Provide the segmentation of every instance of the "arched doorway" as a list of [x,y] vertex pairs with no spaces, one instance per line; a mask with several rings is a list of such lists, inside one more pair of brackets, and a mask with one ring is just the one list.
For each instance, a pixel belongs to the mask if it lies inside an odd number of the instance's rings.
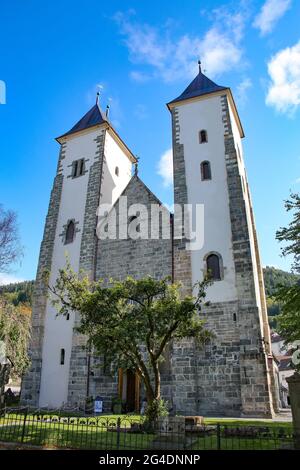
[[123,371],[123,369],[119,369],[118,380],[119,397],[125,402],[126,412],[140,412],[140,380],[139,375],[135,372],[131,370],[127,370]]

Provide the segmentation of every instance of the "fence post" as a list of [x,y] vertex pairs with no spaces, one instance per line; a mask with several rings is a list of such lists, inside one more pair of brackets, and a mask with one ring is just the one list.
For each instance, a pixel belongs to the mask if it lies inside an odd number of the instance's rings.
[[121,423],[121,419],[119,416],[117,419],[117,449],[119,449],[120,445],[120,435]]
[[21,442],[24,442],[25,431],[26,427],[26,422],[28,411],[28,407],[26,407],[24,413],[24,417],[22,431]]
[[221,450],[221,430],[219,422],[217,425],[217,450]]

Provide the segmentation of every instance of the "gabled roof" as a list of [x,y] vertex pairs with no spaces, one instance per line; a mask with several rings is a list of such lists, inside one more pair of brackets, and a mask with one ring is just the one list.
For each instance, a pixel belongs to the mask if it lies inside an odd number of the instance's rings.
[[108,122],[106,117],[102,112],[98,104],[96,104],[69,130],[69,131],[57,138],[59,138],[64,137],[97,125],[100,125]]
[[228,89],[228,87],[224,87],[218,85],[203,74],[200,67],[198,74],[195,79],[191,82],[181,95],[180,95],[175,99],[168,103],[169,104],[200,96],[211,93],[219,91]]

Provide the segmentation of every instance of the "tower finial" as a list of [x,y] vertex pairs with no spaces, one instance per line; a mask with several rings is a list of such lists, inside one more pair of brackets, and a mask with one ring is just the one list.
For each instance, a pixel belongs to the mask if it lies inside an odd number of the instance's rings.
[[110,107],[108,104],[106,107],[106,116],[108,119],[110,108]]
[[199,73],[201,73],[201,61],[199,58],[198,63],[199,69]]
[[100,104],[99,103],[100,92],[98,91],[97,90],[96,97],[96,105]]
[[139,158],[136,154],[135,158],[136,158],[134,173],[135,176],[139,175],[138,174],[138,166]]

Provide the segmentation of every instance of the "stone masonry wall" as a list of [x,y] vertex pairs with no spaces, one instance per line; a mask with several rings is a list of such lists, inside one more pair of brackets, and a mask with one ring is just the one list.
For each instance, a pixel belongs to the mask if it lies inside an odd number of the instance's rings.
[[[136,278],[140,278],[150,275],[158,279],[171,275],[172,265],[172,244],[169,236],[169,239],[141,240],[125,239],[107,240],[99,240],[98,244],[96,270],[96,278],[108,280],[111,277],[115,279],[123,279],[129,275]],[[117,371],[114,372],[103,368],[103,358],[95,358],[92,360],[95,365],[93,369],[93,376],[90,377],[90,388],[94,395],[101,395],[104,399],[104,411],[110,411],[111,407],[111,398],[118,395],[118,388]],[[150,210],[151,204],[156,204],[160,203],[147,187],[142,182],[137,176],[133,176],[122,195],[127,197],[127,201],[128,207],[132,204],[138,203],[143,204],[148,208],[148,232],[150,237]],[[169,377],[165,375],[162,379],[162,392],[164,396],[170,392]],[[119,206],[118,201],[115,206],[117,217],[117,234],[119,229]],[[169,223],[169,233],[171,228]]]
[[[81,243],[79,268],[83,270],[93,280],[95,276],[96,253],[97,245],[96,229],[97,223],[97,211],[101,194],[102,170],[104,155],[104,151],[105,131],[103,130],[95,140],[96,144],[96,149],[94,162],[90,169],[87,192]],[[70,404],[76,405],[85,403],[88,387],[87,381],[88,375],[88,352],[86,348],[87,340],[85,336],[74,331],[72,342],[69,377],[68,400]],[[75,319],[75,327],[78,326],[80,320],[78,312]]]
[[65,158],[66,142],[61,145],[57,169],[57,173],[53,184],[44,231],[43,238],[41,245],[35,286],[33,295],[32,318],[32,326],[31,339],[29,353],[31,360],[31,367],[25,375],[22,382],[21,399],[22,402],[32,406],[38,406],[41,376],[42,351],[44,335],[44,327],[47,297],[47,287],[43,280],[43,274],[45,270],[50,270],[51,268],[53,251],[60,203],[63,184],[63,179],[61,162]]
[[[172,387],[171,402],[174,412],[181,412],[185,414],[196,414],[197,392],[196,348],[193,340],[184,340],[184,341],[173,343],[170,348],[171,364],[171,371]],[[172,112],[173,163],[174,185],[174,203],[182,206],[188,203],[188,198],[184,154],[184,147],[180,142],[180,130],[178,116],[178,112],[175,107]],[[180,221],[177,216],[175,210],[174,219],[174,231],[175,235],[174,244],[174,282],[180,281],[182,284],[182,295],[192,295],[192,280],[190,252],[186,248],[187,241],[184,237],[183,226],[180,230]],[[176,234],[181,234],[182,238],[176,238]]]
[[222,108],[224,128],[225,160],[226,166],[232,236],[232,244],[235,267],[236,285],[239,301],[237,318],[240,337],[240,372],[242,407],[242,413],[246,415],[253,415],[270,416],[273,412],[272,399],[270,387],[270,378],[266,353],[262,339],[260,324],[262,321],[259,303],[256,298],[254,282],[254,268],[252,260],[249,230],[246,213],[245,198],[238,166],[236,149],[232,132],[227,96],[223,95],[220,99]]

